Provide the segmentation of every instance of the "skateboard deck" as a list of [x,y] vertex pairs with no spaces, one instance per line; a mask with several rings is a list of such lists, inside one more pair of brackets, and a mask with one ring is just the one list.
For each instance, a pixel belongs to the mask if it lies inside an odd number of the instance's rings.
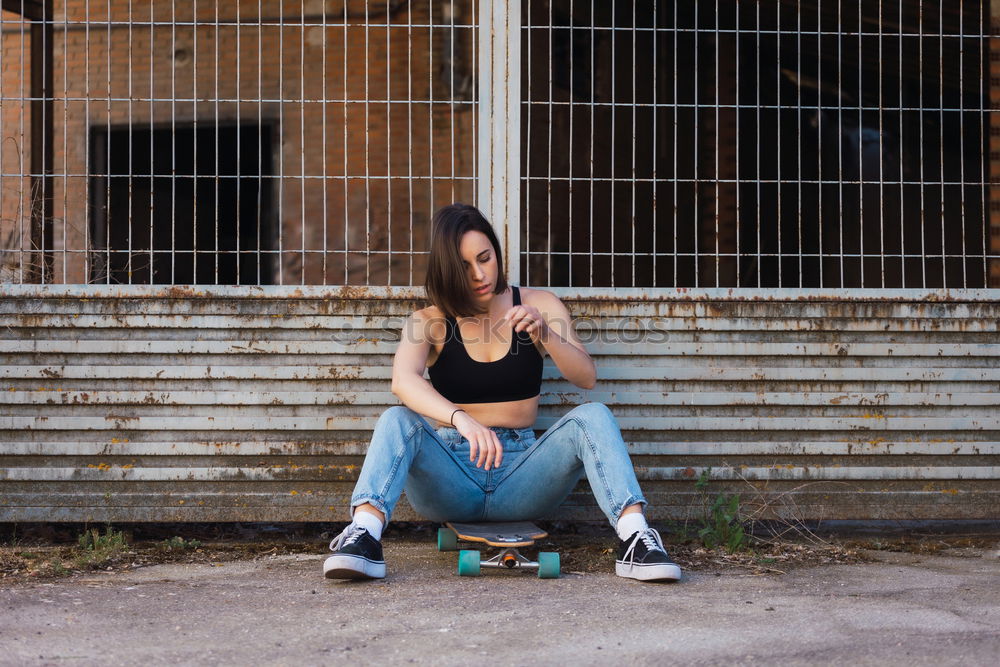
[[[483,568],[523,569],[536,571],[539,578],[547,579],[560,577],[560,558],[558,552],[539,552],[535,561],[521,554],[517,548],[533,546],[537,540],[547,537],[548,533],[529,521],[515,522],[470,523],[448,522],[438,530],[438,550],[443,551],[459,551],[458,572],[459,576],[479,576]],[[499,552],[483,561],[479,550],[459,549],[458,540],[476,542],[499,548]]]
[[548,533],[531,522],[523,521],[519,522],[462,523],[454,522],[446,522],[447,526],[456,533],[459,539],[474,542],[480,542],[495,547],[524,547],[533,545],[535,541],[547,537]]

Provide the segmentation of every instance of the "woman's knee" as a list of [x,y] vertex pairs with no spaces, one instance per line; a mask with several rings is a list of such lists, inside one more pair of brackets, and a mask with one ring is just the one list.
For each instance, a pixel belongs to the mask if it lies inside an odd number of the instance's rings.
[[378,419],[374,427],[373,438],[383,433],[389,433],[400,432],[405,433],[410,431],[421,419],[420,415],[405,406],[397,405],[399,406],[393,406],[385,410]]
[[611,411],[605,404],[597,402],[591,402],[579,406],[573,409],[569,415],[575,418],[580,419],[588,423],[597,424],[611,424],[618,425]]
[[408,407],[401,405],[398,405],[387,408],[380,416],[378,422],[397,423],[411,423],[420,416]]
[[576,408],[567,415],[568,420],[575,422],[578,428],[583,431],[587,440],[592,446],[602,450],[617,450],[622,449],[623,444],[621,431],[617,421],[609,408],[601,403],[594,402],[585,404]]

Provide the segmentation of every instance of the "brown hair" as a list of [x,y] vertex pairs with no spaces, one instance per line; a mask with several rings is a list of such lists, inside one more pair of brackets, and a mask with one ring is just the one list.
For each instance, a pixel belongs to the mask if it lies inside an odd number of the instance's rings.
[[478,231],[486,235],[493,247],[498,265],[498,274],[493,294],[501,294],[507,289],[506,273],[499,241],[491,225],[477,208],[468,204],[454,203],[443,207],[436,212],[433,219],[432,234],[425,286],[427,298],[448,317],[467,317],[479,313],[470,291],[468,278],[459,249],[463,235],[470,231]]

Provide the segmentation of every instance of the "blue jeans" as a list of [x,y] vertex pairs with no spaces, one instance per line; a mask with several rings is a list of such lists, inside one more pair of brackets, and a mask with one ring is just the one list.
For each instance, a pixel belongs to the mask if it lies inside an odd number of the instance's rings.
[[613,527],[623,509],[635,503],[647,504],[640,490],[619,426],[609,409],[601,403],[589,403],[573,409],[536,440],[532,429],[493,428],[503,447],[502,463],[488,472],[469,460],[469,443],[451,426],[435,430],[421,415],[403,406],[390,407],[379,417],[351,502],[352,509],[367,502],[384,513],[387,523],[404,488],[411,506],[425,518],[436,521],[497,521],[534,520],[554,510],[571,492],[585,471],[598,504]]

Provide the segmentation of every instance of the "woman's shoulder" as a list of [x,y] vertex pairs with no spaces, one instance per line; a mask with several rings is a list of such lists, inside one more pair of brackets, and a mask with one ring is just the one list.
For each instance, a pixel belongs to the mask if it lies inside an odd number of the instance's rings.
[[413,318],[424,321],[428,321],[436,319],[444,319],[445,315],[441,309],[435,305],[431,305],[413,312]]
[[526,304],[538,306],[544,304],[549,304],[555,302],[561,302],[559,298],[552,292],[544,289],[519,286],[521,298],[521,302]]
[[442,310],[433,304],[424,308],[414,311],[411,316],[414,322],[422,327],[431,342],[435,343],[443,340],[447,336],[446,323],[446,317]]

